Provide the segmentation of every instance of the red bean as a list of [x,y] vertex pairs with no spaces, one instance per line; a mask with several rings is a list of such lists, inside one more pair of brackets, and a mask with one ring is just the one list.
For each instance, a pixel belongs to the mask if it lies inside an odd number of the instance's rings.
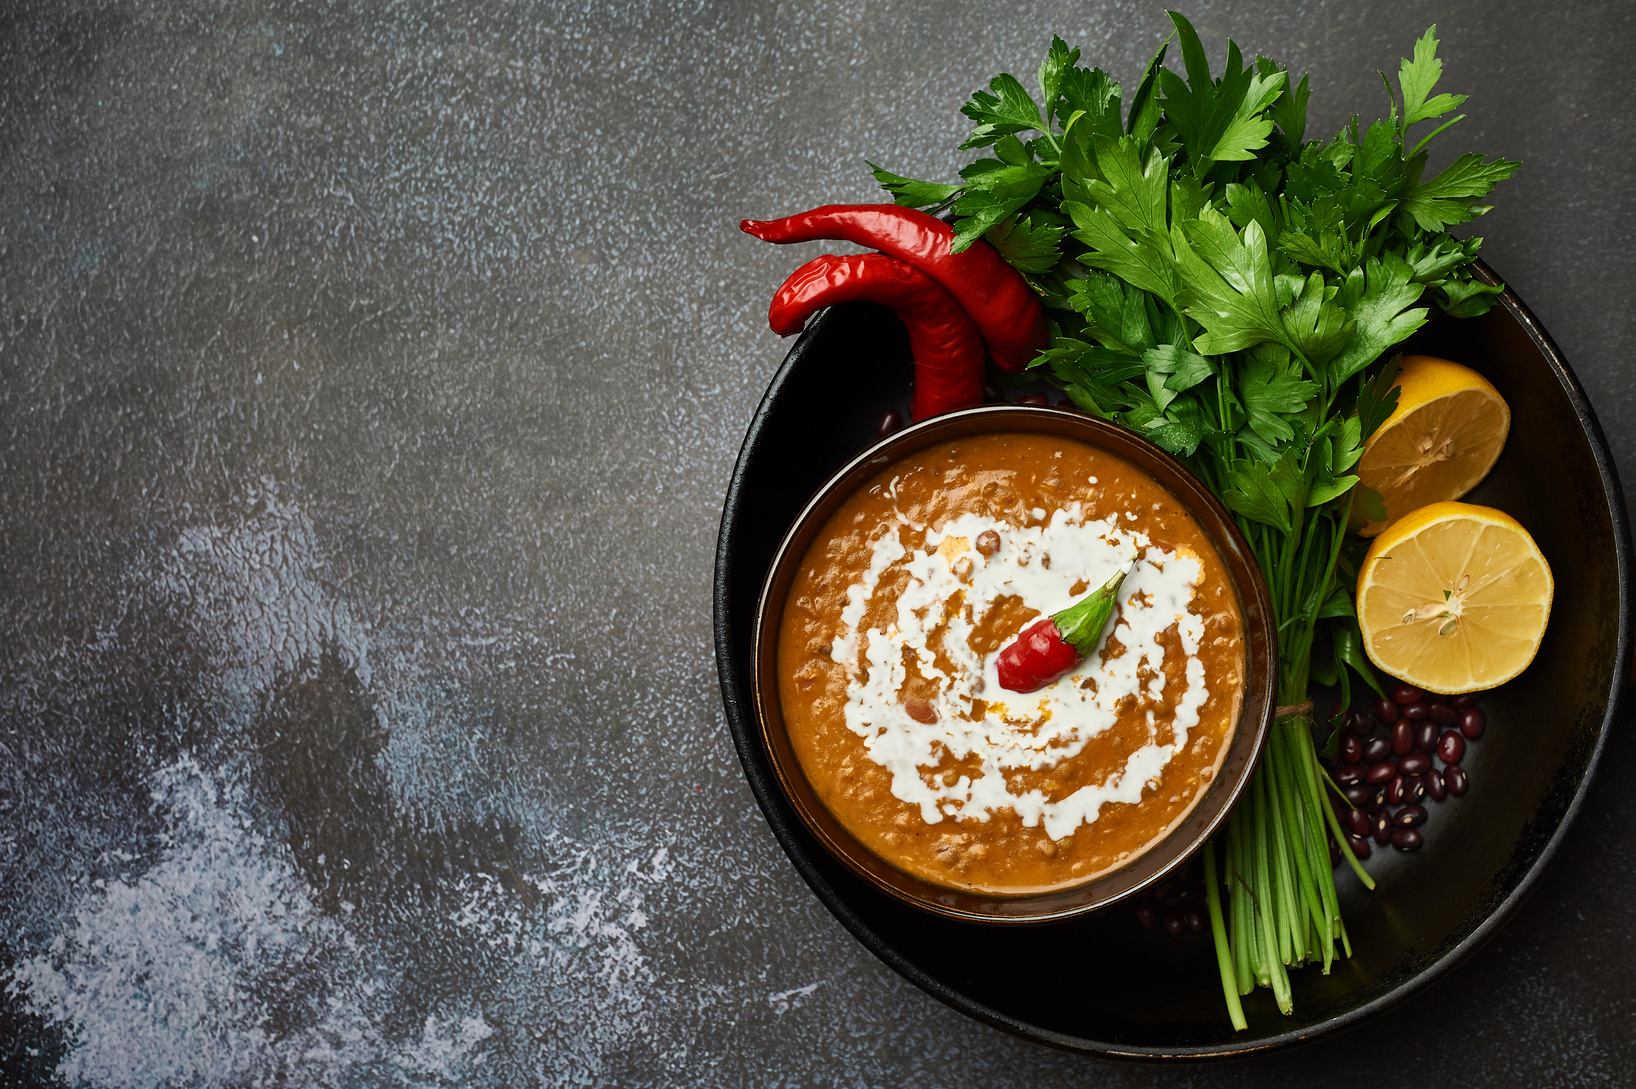
[[1450,704],[1457,709],[1463,710],[1471,707],[1477,704],[1483,693],[1479,692],[1473,692],[1471,693],[1466,693],[1455,696],[1450,699]]
[[1372,792],[1361,783],[1342,786],[1341,791],[1342,795],[1354,806],[1363,806],[1367,804]]
[[1427,778],[1436,773],[1429,771],[1422,775],[1410,776],[1406,778],[1403,799],[1406,804],[1418,804],[1424,799],[1426,791],[1425,783]]
[[1414,749],[1414,725],[1406,721],[1400,721],[1393,726],[1392,739],[1392,751],[1399,756],[1407,755]]
[[1331,863],[1332,868],[1339,866],[1341,859],[1341,853],[1333,837],[1327,837],[1326,842]]
[[1428,715],[1429,719],[1440,726],[1448,727],[1456,725],[1460,719],[1460,712],[1447,704],[1439,703],[1430,704]]
[[1359,765],[1345,765],[1338,768],[1334,774],[1334,778],[1337,783],[1344,786],[1362,782],[1365,776],[1365,769]]
[[1153,929],[1158,923],[1158,913],[1151,904],[1143,903],[1136,908],[1137,919],[1144,928]]
[[1391,833],[1390,816],[1383,810],[1376,814],[1373,832],[1373,837],[1377,844],[1384,846],[1390,839]]
[[1393,700],[1400,705],[1415,703],[1423,698],[1425,694],[1424,690],[1407,685],[1400,685],[1393,693]]
[[1427,771],[1431,766],[1431,757],[1423,753],[1416,752],[1401,758],[1398,762],[1399,769],[1406,775],[1419,775]]
[[1476,740],[1480,738],[1485,730],[1486,722],[1484,713],[1480,708],[1470,707],[1462,711],[1459,723],[1460,733],[1468,740]]
[[1354,856],[1360,861],[1368,858],[1371,853],[1371,847],[1367,838],[1354,835],[1348,835],[1348,845],[1351,849]]
[[1399,850],[1407,852],[1418,848],[1423,842],[1421,833],[1412,828],[1399,828],[1391,833],[1390,840],[1393,846]]
[[1187,928],[1186,920],[1180,912],[1169,912],[1164,916],[1163,923],[1165,931],[1172,936],[1179,936],[1185,932]]
[[1445,767],[1442,774],[1445,787],[1448,793],[1457,797],[1465,794],[1468,788],[1468,778],[1462,767],[1457,764]]
[[1362,761],[1368,765],[1378,763],[1392,755],[1392,748],[1391,741],[1387,738],[1372,738],[1362,746]]
[[1440,760],[1445,764],[1449,765],[1458,764],[1464,755],[1465,747],[1465,740],[1458,731],[1450,730],[1443,732],[1439,741],[1437,752]]
[[1374,702],[1374,715],[1381,722],[1389,726],[1395,723],[1399,716],[1398,704],[1392,700],[1384,698],[1377,698]]
[[1398,768],[1395,762],[1389,760],[1368,767],[1364,774],[1364,781],[1375,785],[1386,783],[1398,774]]
[[1376,724],[1374,717],[1366,710],[1354,710],[1351,714],[1348,724],[1350,731],[1362,738],[1371,736],[1375,732]]
[[1383,809],[1386,805],[1386,794],[1387,788],[1384,784],[1374,788],[1374,792],[1368,799],[1365,805],[1366,810],[1372,815]]
[[1424,822],[1428,815],[1426,809],[1419,805],[1410,805],[1397,812],[1392,819],[1394,824],[1399,827],[1414,827]]
[[1426,793],[1434,800],[1441,802],[1446,796],[1446,789],[1441,771],[1433,770],[1428,772],[1422,777]]
[[1427,702],[1434,705],[1447,703],[1447,697],[1441,694],[1428,692],[1425,697]]
[[1050,402],[1047,395],[1043,393],[1030,393],[1017,398],[1016,403],[1020,404],[1037,405],[1046,405]]
[[1361,763],[1363,758],[1364,745],[1361,739],[1354,735],[1350,734],[1341,737],[1338,747],[1338,757],[1343,764],[1354,765]]
[[1184,916],[1188,929],[1196,933],[1203,933],[1208,927],[1208,921],[1204,912],[1196,907],[1191,907],[1185,912]]
[[1422,722],[1416,727],[1414,736],[1415,748],[1421,752],[1429,754],[1435,752],[1437,746],[1439,733],[1436,724],[1429,722]]
[[1354,809],[1348,809],[1345,816],[1344,823],[1352,834],[1360,836],[1366,835],[1370,832],[1372,824],[1368,816],[1360,810]]
[[877,427],[877,437],[883,440],[901,428],[903,419],[897,410],[888,410],[881,418]]
[[1404,784],[1404,776],[1396,775],[1388,782],[1386,788],[1386,801],[1388,805],[1398,805],[1402,803]]
[[1405,705],[1400,708],[1400,713],[1403,718],[1416,723],[1423,721],[1428,717],[1431,705],[1423,701],[1419,701]]

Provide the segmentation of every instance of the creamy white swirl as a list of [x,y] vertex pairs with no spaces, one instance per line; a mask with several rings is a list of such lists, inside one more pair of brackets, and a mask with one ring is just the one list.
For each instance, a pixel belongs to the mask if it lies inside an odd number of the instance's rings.
[[[1166,551],[1113,518],[1086,521],[1077,502],[1017,526],[970,514],[925,531],[924,546],[912,550],[902,542],[910,523],[889,524],[873,542],[870,565],[862,580],[851,586],[831,655],[848,670],[847,726],[863,739],[869,758],[892,773],[892,795],[917,807],[926,824],[940,823],[946,817],[987,821],[997,809],[1012,808],[1030,828],[1041,824],[1054,841],[1095,820],[1106,802],[1136,802],[1182,749],[1208,695],[1199,648],[1205,621],[1189,608],[1203,571],[1199,558],[1186,550]],[[1068,675],[1039,691],[1025,695],[1000,689],[993,654],[978,656],[968,639],[996,601],[1013,595],[1047,616],[1075,602],[1075,589],[1100,585],[1136,557],[1135,565],[1123,584],[1114,625],[1123,653],[1104,662],[1101,646]],[[1052,802],[1038,789],[1015,793],[1007,783],[1007,772],[1051,769],[1116,724],[1122,703],[1133,697],[1146,706],[1149,736],[1107,779]],[[891,623],[859,631],[883,575],[901,567],[908,575]],[[924,679],[937,683],[934,723],[912,718],[900,697],[908,674],[906,653]],[[1165,694],[1165,645],[1157,638],[1174,624],[1185,661],[1183,692]],[[975,775],[933,774],[947,758],[980,763]],[[1152,706],[1173,707],[1171,738],[1161,744]],[[998,533],[1002,545],[989,557],[973,545],[987,529]],[[955,668],[947,673],[936,664],[939,653]]]

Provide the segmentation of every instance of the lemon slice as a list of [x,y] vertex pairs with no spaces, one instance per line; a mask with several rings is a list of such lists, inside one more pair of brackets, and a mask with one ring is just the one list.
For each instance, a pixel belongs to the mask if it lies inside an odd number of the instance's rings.
[[1531,536],[1513,517],[1493,508],[1451,501],[1426,505],[1397,520],[1374,540],[1361,567],[1357,589],[1357,612],[1365,649],[1370,660],[1390,675],[1435,693],[1452,694],[1489,689],[1516,677],[1533,660],[1547,627],[1554,586],[1549,566]]
[[1474,370],[1437,357],[1413,356],[1403,358],[1397,383],[1401,393],[1395,410],[1367,441],[1356,471],[1362,484],[1382,494],[1387,512],[1386,522],[1370,522],[1359,531],[1368,537],[1379,533],[1389,522],[1427,503],[1461,498],[1485,477],[1498,459],[1509,430],[1510,410],[1493,385]]

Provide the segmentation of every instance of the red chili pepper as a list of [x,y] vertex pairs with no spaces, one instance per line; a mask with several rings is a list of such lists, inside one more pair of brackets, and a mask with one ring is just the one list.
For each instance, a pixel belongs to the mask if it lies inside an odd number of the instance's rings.
[[823,307],[850,301],[871,301],[891,306],[908,330],[915,371],[912,417],[918,420],[983,403],[983,343],[976,325],[950,293],[908,264],[880,254],[843,256],[823,255],[797,269],[776,293],[769,310],[769,325],[784,337],[800,331],[808,317]]
[[1026,694],[1045,687],[1071,670],[1084,658],[1095,650],[1117,603],[1117,594],[1127,572],[1122,570],[1101,587],[1076,604],[1049,617],[1041,618],[1023,630],[1015,640],[1000,650],[996,663],[1001,687]]
[[824,239],[842,240],[871,247],[909,264],[936,280],[958,300],[978,326],[997,366],[1012,372],[1023,370],[1047,342],[1043,308],[1034,290],[990,245],[980,242],[957,254],[952,252],[953,228],[923,211],[886,204],[882,205],[828,205],[782,219],[767,221],[742,220],[740,229],[762,240],[782,244]]

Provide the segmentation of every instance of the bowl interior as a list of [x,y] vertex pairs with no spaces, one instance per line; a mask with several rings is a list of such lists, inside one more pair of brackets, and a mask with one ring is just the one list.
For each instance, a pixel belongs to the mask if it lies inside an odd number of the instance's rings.
[[[781,786],[809,831],[851,870],[890,896],[942,915],[982,922],[1033,922],[1070,917],[1122,899],[1162,879],[1192,856],[1231,810],[1260,754],[1273,705],[1274,624],[1270,600],[1260,571],[1226,509],[1179,464],[1155,446],[1114,425],[1068,410],[995,405],[942,416],[904,431],[854,457],[825,484],[799,514],[772,562],[756,613],[754,693],[764,746]],[[837,508],[887,466],[912,454],[955,438],[997,432],[1034,432],[1070,438],[1115,454],[1162,485],[1190,512],[1215,547],[1233,583],[1244,623],[1246,681],[1239,721],[1211,787],[1169,834],[1124,866],[1073,887],[1025,897],[998,897],[941,887],[894,868],[853,839],[817,798],[792,751],[780,712],[776,665],[778,627],[790,586],[811,543]]]
[[[1246,999],[1250,1031],[1234,1034],[1225,1018],[1209,935],[1173,939],[1141,929],[1126,906],[1032,927],[991,927],[926,914],[872,885],[823,849],[781,791],[753,716],[753,636],[758,598],[781,539],[809,496],[870,441],[882,412],[907,407],[910,381],[906,336],[888,310],[863,303],[835,309],[809,327],[776,376],[752,424],[725,503],[715,588],[717,651],[727,715],[749,782],[781,843],[818,896],[865,945],[916,984],[975,1018],[1054,1046],[1136,1057],[1228,1055],[1300,1041],[1371,1015],[1435,979],[1475,949],[1521,901],[1577,809],[1630,666],[1629,543],[1622,497],[1600,429],[1569,369],[1521,303],[1508,291],[1488,316],[1463,322],[1438,316],[1407,347],[1473,365],[1492,381],[1514,410],[1513,432],[1497,467],[1468,498],[1506,510],[1529,528],[1551,564],[1557,585],[1552,620],[1537,660],[1522,676],[1483,700],[1489,731],[1467,753],[1470,793],[1433,806],[1424,848],[1410,855],[1378,851],[1367,865],[1379,886],[1368,893],[1343,869],[1336,877],[1354,954],[1325,976],[1313,967],[1292,973],[1295,1015],[1282,1018],[1264,989]],[[1027,986],[1019,986],[1018,964],[1042,967],[1027,972]]]

